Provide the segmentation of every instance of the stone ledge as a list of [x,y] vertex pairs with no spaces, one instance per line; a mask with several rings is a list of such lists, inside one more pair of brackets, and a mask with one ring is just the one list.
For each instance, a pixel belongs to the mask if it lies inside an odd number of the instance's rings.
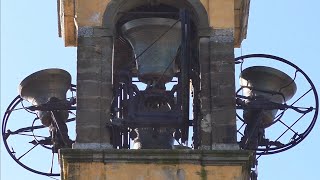
[[60,160],[68,163],[87,162],[119,163],[141,163],[146,164],[150,163],[161,164],[179,164],[186,163],[206,165],[239,165],[245,168],[249,168],[253,157],[252,151],[236,150],[194,150],[186,149],[164,150],[156,149],[158,150],[133,150],[97,149],[61,149],[59,153],[60,153]]
[[[74,149],[68,149],[71,150],[73,152],[75,152],[79,150],[82,151],[95,151],[99,150],[100,152],[100,149],[111,149],[114,147],[110,144],[106,143],[79,143],[77,142],[72,145]],[[64,152],[64,149],[63,150]]]
[[89,180],[93,178],[103,180],[103,179],[116,180],[120,179],[127,180],[137,180],[141,179],[150,180],[160,180],[177,179],[184,180],[188,179],[197,180],[221,179],[226,180],[248,180],[252,162],[254,159],[253,152],[241,150],[196,150],[186,149],[164,150],[159,149],[139,150],[130,150],[106,149],[102,150],[78,149],[61,149],[59,153],[61,169],[61,180],[71,179],[84,180]]
[[215,143],[213,144],[212,145],[212,149],[217,150],[240,150],[240,149],[239,145],[235,143],[233,144],[216,143]]

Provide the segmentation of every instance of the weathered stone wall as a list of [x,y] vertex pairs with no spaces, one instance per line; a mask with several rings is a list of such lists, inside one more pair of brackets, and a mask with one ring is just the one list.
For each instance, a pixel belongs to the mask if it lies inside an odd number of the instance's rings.
[[[234,67],[233,29],[209,29],[201,33],[199,48],[199,54],[201,73],[201,92],[200,94],[202,115],[201,128],[201,144],[204,149],[226,148],[234,148],[236,141],[236,129],[235,98]],[[232,145],[231,147],[227,147],[226,144]]]
[[113,94],[112,91],[112,65],[113,37],[108,35],[107,31],[102,28],[86,27],[79,27],[78,32],[77,64],[77,106],[76,129],[76,143],[74,144],[74,148],[107,148],[111,147],[110,142],[110,133],[107,124],[110,120],[110,106]]
[[60,162],[62,171],[61,180],[103,180],[107,179],[116,180],[198,180],[249,180],[250,164],[252,158],[251,152],[243,151],[217,151],[183,150],[138,150],[140,151],[120,150],[115,151],[111,150],[80,150],[62,149],[60,152]]

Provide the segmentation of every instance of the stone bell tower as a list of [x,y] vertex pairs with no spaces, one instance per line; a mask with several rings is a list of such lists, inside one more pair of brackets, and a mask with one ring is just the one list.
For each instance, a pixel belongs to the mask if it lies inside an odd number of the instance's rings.
[[[239,46],[246,35],[250,0],[89,0],[59,0],[59,33],[64,40],[66,46],[72,46],[77,47],[77,97],[76,140],[71,149],[60,149],[61,178],[82,180],[91,179],[189,179],[248,180],[253,153],[239,149],[236,136],[237,132],[236,123],[234,68],[234,48]],[[193,137],[193,148],[153,148],[154,139],[146,140],[144,148],[133,151],[125,135],[131,127],[130,133],[136,133],[132,127],[137,127],[139,132],[148,132],[139,139],[147,139],[158,126],[165,126],[166,124],[176,132],[181,132],[182,141],[186,142],[188,138]],[[182,36],[174,41],[181,41],[173,51],[178,52],[169,58],[168,52],[161,52],[161,46],[156,48],[151,47],[155,41],[149,41],[150,47],[141,45],[141,49],[138,53],[138,43],[140,36],[146,42],[151,36],[147,28],[154,32],[163,27],[164,22],[150,27],[156,18],[179,23],[179,34],[173,36]],[[163,73],[154,74],[142,72],[142,66],[151,61],[149,57],[143,64],[137,63],[141,55],[146,52],[150,53],[154,51],[170,59],[169,63],[174,62],[177,67],[170,76]],[[182,93],[191,91],[188,84],[192,82],[192,88],[196,93],[192,104],[199,104],[193,107],[194,121],[189,121],[189,106],[184,105],[184,99],[188,99],[189,95],[179,97],[179,90],[172,94],[172,100],[159,97],[161,93],[165,96],[171,97],[169,91],[164,89],[164,85],[176,77],[178,82],[177,89],[183,89],[187,87],[183,82],[184,74],[193,74],[184,70],[184,65],[194,72],[192,77],[187,78],[188,89]],[[116,95],[118,84],[124,93],[124,86],[132,83],[132,77],[136,77],[147,86],[146,90],[141,91],[141,99],[137,100],[140,90],[125,96]],[[138,108],[148,100],[158,107],[163,104],[171,110],[164,110],[169,113],[165,116],[162,110],[156,113],[149,110],[146,117],[146,111]],[[124,34],[132,30],[136,39],[131,39]],[[127,105],[121,106],[122,102],[131,102],[138,102],[133,106]],[[121,71],[128,66],[130,77]],[[123,26],[138,21],[138,22],[124,30]],[[135,35],[140,33],[139,27],[145,30],[142,35]],[[193,127],[193,132],[188,130],[189,122]],[[177,113],[170,113],[177,106]],[[184,59],[189,58],[189,63],[184,63]],[[136,60],[136,64],[132,65],[132,60]],[[120,108],[114,108],[118,103]],[[158,136],[162,135],[160,129]],[[156,63],[151,63],[152,68]],[[167,25],[172,29],[173,25]],[[195,79],[199,79],[198,85]]]

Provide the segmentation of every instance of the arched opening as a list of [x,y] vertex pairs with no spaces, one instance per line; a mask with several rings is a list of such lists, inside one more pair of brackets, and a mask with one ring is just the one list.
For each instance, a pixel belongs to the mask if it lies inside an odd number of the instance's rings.
[[[200,111],[193,111],[188,107],[193,105],[193,109],[200,108],[198,100],[200,84],[199,76],[200,72],[198,54],[198,31],[199,27],[203,27],[205,20],[208,27],[207,18],[203,21],[199,21],[194,9],[184,1],[173,2],[165,1],[158,1],[155,3],[146,3],[146,1],[130,1],[119,5],[118,11],[113,11],[112,17],[105,13],[104,25],[113,30],[114,34],[113,74],[114,78],[114,100],[112,103],[112,117],[120,126],[113,128],[112,143],[115,148],[130,148],[130,137],[133,141],[133,147],[142,142],[142,148],[151,148],[170,149],[175,138],[180,143],[188,147],[189,131],[189,127],[193,125],[193,147],[197,148],[199,144],[195,135],[199,125],[197,119],[199,115],[194,113]],[[150,133],[154,135],[149,139]]]
[[[136,64],[131,62],[134,57],[134,53],[130,44],[121,34],[121,28],[123,24],[134,19],[147,18],[153,17],[174,19],[178,21],[180,17],[179,11],[183,8],[187,9],[189,13],[191,21],[191,35],[190,39],[192,50],[194,51],[193,54],[197,54],[198,44],[198,30],[203,28],[204,26],[208,27],[208,20],[206,12],[199,0],[200,6],[199,4],[194,8],[190,8],[191,4],[186,1],[179,1],[175,2],[167,1],[156,1],[159,3],[152,3],[143,1],[134,1],[134,4],[132,1],[125,3],[120,7],[121,3],[117,3],[119,7],[117,12],[106,13],[104,17],[103,25],[113,30],[114,36],[114,72],[126,67],[127,67],[129,63],[134,70]],[[116,7],[116,5],[111,3],[108,7]],[[199,18],[198,14],[203,14],[203,16]],[[109,15],[113,14],[113,17],[109,16]]]

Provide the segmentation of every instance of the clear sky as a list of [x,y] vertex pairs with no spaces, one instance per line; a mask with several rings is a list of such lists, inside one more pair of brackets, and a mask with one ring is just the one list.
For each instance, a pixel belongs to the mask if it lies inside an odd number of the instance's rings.
[[[36,71],[48,68],[61,68],[67,70],[72,76],[74,85],[76,77],[76,48],[64,47],[62,39],[58,38],[56,0],[45,1],[41,0],[30,0],[26,1],[14,0],[2,0],[1,5],[1,117],[11,101],[18,95],[17,88],[22,79]],[[272,0],[264,1],[252,0],[251,4],[247,39],[243,41],[242,48],[235,51],[235,55],[255,53],[264,53],[277,55],[291,61],[302,69],[312,80],[318,90],[320,83],[319,67],[320,37],[320,1],[314,0],[301,1],[295,0]],[[299,180],[303,179],[314,180],[320,179],[319,170],[320,155],[318,151],[320,147],[320,127],[318,122],[310,135],[301,143],[295,147],[285,152],[273,155],[261,157],[259,161],[259,180],[278,180],[282,179]],[[11,159],[5,149],[1,140],[1,180],[18,179],[31,179],[36,180],[51,179],[30,172],[22,168]],[[40,154],[30,161],[46,167],[47,160],[52,158]],[[31,120],[23,117],[18,117],[17,124],[19,125]],[[298,88],[308,85],[297,83]],[[281,70],[286,67],[278,66]],[[21,144],[21,148],[26,145]]]

